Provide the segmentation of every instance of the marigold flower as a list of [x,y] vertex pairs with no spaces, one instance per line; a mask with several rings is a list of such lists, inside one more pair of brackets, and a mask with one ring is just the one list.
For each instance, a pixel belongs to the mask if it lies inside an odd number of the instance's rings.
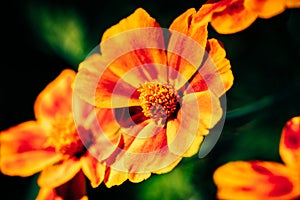
[[[215,39],[207,39],[207,24],[202,26],[195,23],[194,17],[196,13],[195,9],[189,9],[173,21],[169,29],[163,29],[145,10],[138,8],[133,14],[107,30],[103,35],[98,53],[94,52],[84,61],[80,63],[74,87],[74,93],[87,102],[100,108],[110,109],[115,121],[119,128],[115,133],[120,139],[112,145],[112,150],[106,145],[99,145],[100,150],[93,149],[93,155],[107,164],[114,173],[115,181],[106,182],[107,186],[117,185],[128,179],[133,182],[139,182],[149,177],[151,173],[165,173],[171,171],[180,161],[184,157],[189,157],[196,154],[204,138],[221,118],[223,113],[221,108],[220,97],[233,85],[233,77],[229,60],[225,58],[226,54],[220,42]],[[100,124],[100,128],[106,124]]]
[[225,34],[230,34],[238,32],[243,30],[250,26],[257,18],[263,18],[265,19],[270,18],[281,13],[288,8],[300,8],[300,0],[208,0],[207,3],[203,4],[196,15],[197,15],[195,21],[201,23],[205,23],[210,22],[212,26],[218,33]]
[[270,199],[274,200],[289,199],[296,199],[300,198],[300,116],[292,118],[288,121],[283,129],[279,147],[279,152],[284,164],[275,162],[263,161],[240,161],[230,162],[218,168],[215,172],[213,177],[218,189],[217,194],[218,198],[223,199]]
[[[94,137],[86,124],[75,124],[72,113],[72,100],[73,94],[72,89],[72,85],[76,73],[72,70],[65,68],[58,77],[49,84],[46,87],[38,96],[34,105],[34,109],[36,120],[27,121],[0,132],[0,140],[1,144],[0,161],[1,173],[12,176],[30,176],[38,172],[41,172],[37,182],[41,188],[56,188],[66,183],[82,170],[91,183],[92,187],[96,187],[102,182],[104,178],[106,166],[99,163],[97,159],[90,155],[88,148],[92,148],[94,144]],[[87,103],[77,101],[73,107],[81,107],[83,112],[79,116],[85,119],[89,118],[85,112],[88,107]],[[85,139],[89,144],[87,145],[82,143],[81,139],[77,132],[78,127],[84,134]]]

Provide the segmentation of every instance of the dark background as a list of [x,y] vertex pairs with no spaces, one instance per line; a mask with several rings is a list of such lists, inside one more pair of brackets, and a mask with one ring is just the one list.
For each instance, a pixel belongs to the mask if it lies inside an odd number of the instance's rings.
[[[278,148],[281,131],[286,121],[292,117],[300,114],[300,75],[300,9],[288,9],[283,13],[270,19],[258,19],[247,29],[238,33],[227,35],[218,34],[209,26],[209,38],[214,37],[222,41],[232,65],[232,70],[235,78],[234,85],[227,93],[227,117],[221,138],[211,153],[203,159],[194,158],[184,160],[172,172],[162,175],[153,175],[147,180],[138,184],[127,182],[121,185],[108,189],[102,184],[96,189],[87,188],[90,199],[119,199],[123,198],[130,199],[214,199],[216,190],[215,186],[212,181],[212,173],[219,166],[229,161],[258,159],[281,162],[278,152]],[[153,0],[130,0],[90,1],[46,1],[21,0],[13,2],[2,4],[2,50],[0,86],[0,131],[25,121],[34,119],[33,106],[36,96],[65,68],[77,69],[77,66],[85,57],[100,41],[102,35],[105,30],[130,14],[138,7],[142,7],[166,29],[175,18],[189,8],[193,7],[199,9],[204,2],[200,0],[169,0],[165,1]],[[35,183],[37,175],[24,178],[6,176],[0,173],[1,189],[1,199],[34,199],[39,190]],[[62,42],[69,39],[69,44],[64,46]],[[79,54],[75,49],[81,49]]]

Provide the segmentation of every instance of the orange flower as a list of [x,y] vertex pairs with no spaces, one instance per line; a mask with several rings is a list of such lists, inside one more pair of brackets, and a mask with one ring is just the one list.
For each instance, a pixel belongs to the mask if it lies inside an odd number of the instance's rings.
[[[120,178],[118,183],[111,181],[107,186],[119,184],[127,178],[133,182],[139,182],[149,177],[151,173],[166,173],[173,169],[183,157],[189,157],[197,153],[204,138],[222,117],[220,98],[233,85],[233,77],[225,51],[218,40],[212,39],[207,40],[207,25],[200,26],[194,22],[195,9],[190,9],[174,20],[169,29],[164,29],[144,10],[139,8],[131,15],[106,31],[103,36],[100,44],[101,54],[95,52],[79,65],[74,88],[74,93],[84,100],[97,107],[111,109],[119,128],[115,135],[119,137],[118,147],[114,153],[102,155],[105,150],[98,151],[96,157],[115,170],[115,176]],[[100,127],[106,125],[100,123]]]
[[[0,163],[2,173],[11,176],[29,176],[41,171],[37,184],[43,188],[56,188],[72,179],[81,169],[94,187],[98,186],[104,178],[105,166],[101,164],[86,150],[93,147],[93,136],[87,128],[88,124],[78,124],[75,126],[72,113],[72,84],[75,76],[75,72],[65,68],[57,78],[48,85],[38,96],[34,105],[34,109],[36,120],[27,121],[15,126],[1,132],[0,137],[1,146]],[[86,103],[77,101],[73,103],[75,108],[81,107],[84,112],[88,106]],[[77,132],[78,127],[84,134],[85,140],[90,142],[83,144]],[[83,112],[81,117],[87,119],[87,115]]]
[[274,162],[260,161],[254,161],[246,162],[242,161],[230,162],[218,168],[214,174],[214,180],[218,188],[217,196],[221,199],[270,199],[274,200],[291,199],[296,199],[300,198],[300,116],[291,119],[287,122],[282,132],[279,149],[279,152],[284,164]]
[[238,32],[243,30],[250,26],[257,18],[263,18],[265,19],[270,18],[283,12],[287,8],[300,8],[300,0],[218,0],[208,0],[207,3],[202,5],[197,14],[195,21],[204,24],[210,22],[212,26],[218,33],[225,34],[230,34]]

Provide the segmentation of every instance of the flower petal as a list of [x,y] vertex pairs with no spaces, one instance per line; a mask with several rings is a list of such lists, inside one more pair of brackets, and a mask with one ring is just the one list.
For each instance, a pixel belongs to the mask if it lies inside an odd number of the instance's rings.
[[123,144],[124,145],[120,146],[118,153],[114,154],[115,157],[108,160],[111,167],[119,171],[127,172],[131,181],[135,182],[140,181],[146,177],[147,177],[150,172],[158,173],[162,173],[172,169],[175,166],[172,164],[181,159],[181,157],[177,155],[170,153],[168,149],[165,131],[165,129],[156,125],[153,121],[149,122],[144,122],[133,127],[129,129],[124,129],[122,134],[123,138]]
[[37,200],[57,200],[70,199],[87,200],[88,198],[86,195],[86,187],[85,178],[81,170],[80,172],[76,174],[74,178],[62,185],[55,188],[47,187],[42,187],[39,192],[37,198]]
[[24,152],[36,150],[41,150],[45,149],[43,145],[47,140],[47,134],[46,136],[47,131],[44,127],[35,121],[27,121],[12,127],[6,130],[1,132],[0,136],[1,144],[1,157],[2,159],[13,154],[23,153]]
[[279,152],[282,159],[287,166],[294,170],[299,172],[300,170],[300,117],[294,117],[288,121],[283,129],[281,138],[280,143]]
[[[191,132],[193,133],[187,132],[191,129],[185,130],[182,127],[181,129],[182,123],[187,123],[185,122],[184,118],[182,122],[177,119],[172,120],[168,121],[167,126],[167,134],[168,146],[171,152],[172,152],[183,157],[190,157],[196,154],[199,150],[199,148],[204,138],[204,136],[200,134],[195,133],[195,131]],[[202,134],[206,134],[203,130]]]
[[8,175],[13,176],[30,176],[34,174],[39,172],[49,166],[57,162],[61,159],[61,156],[53,152],[37,150],[38,151],[30,151],[17,154],[13,155],[11,155],[7,158],[1,157],[1,172]]
[[91,186],[94,188],[98,187],[103,180],[105,175],[105,171],[106,167],[105,164],[102,164],[96,159],[89,154],[86,154],[89,156],[83,156],[81,159],[82,166],[82,170],[86,176],[90,181],[91,182]]
[[117,186],[121,184],[127,180],[128,178],[128,174],[126,172],[115,170],[111,168],[108,168],[104,182],[106,186],[106,187],[111,188],[113,186]]
[[281,13],[285,10],[285,1],[283,0],[284,1],[264,0],[244,0],[244,5],[246,9],[251,11],[257,13],[260,18],[270,18]]
[[194,22],[194,16],[197,10],[191,8],[178,17],[174,20],[170,27],[170,36],[168,46],[168,66],[172,68],[169,73],[169,78],[175,81],[176,89],[181,87],[193,75],[200,65],[202,61],[204,55],[208,32],[207,31],[207,23],[202,25]]
[[142,174],[151,172],[159,170],[169,165],[179,158],[169,153],[167,145],[166,130],[163,128],[155,127],[155,122],[151,122],[143,128],[134,138],[134,139],[124,154],[124,161],[125,170],[127,170],[131,173],[142,173]]
[[[127,96],[133,93],[136,89],[127,83],[123,81],[120,77],[113,73],[109,70],[105,68],[107,64],[103,59],[103,56],[97,54],[93,54],[80,64],[79,69],[75,81],[74,89],[74,93],[82,99],[86,101],[90,104],[95,106],[104,108],[108,108],[112,107],[112,102],[111,98],[113,93],[115,98],[119,100],[114,103],[114,106],[118,107],[126,105],[126,106],[139,105],[138,96]],[[118,93],[114,91],[114,88],[117,83],[119,88],[121,88]]]
[[[205,135],[209,134],[209,129],[213,128],[222,117],[222,109],[220,106],[220,100],[212,93],[208,91],[193,93],[184,96],[182,101],[181,108],[178,113],[177,119],[169,121],[167,124],[167,134],[168,144],[170,151],[177,155],[188,157],[192,156],[198,152],[201,144]],[[193,108],[193,111],[190,109]]]
[[[169,29],[173,33],[172,31],[175,31],[184,34],[185,36],[190,37],[196,41],[202,48],[205,48],[208,34],[207,28],[208,22],[201,25],[195,22],[195,17],[196,11],[194,8],[190,8],[182,14],[175,19],[170,26]],[[188,48],[187,47],[183,48],[185,46],[182,46],[184,44],[179,44],[182,45],[178,48],[177,46],[178,50],[184,48],[182,49],[188,50]],[[168,50],[172,50],[176,48],[171,48],[168,45]],[[185,55],[188,55],[188,53],[192,53],[192,51],[190,51]],[[171,34],[171,38],[172,40],[172,36]]]
[[127,176],[130,178],[128,178],[131,182],[136,183],[142,182],[143,181],[147,179],[151,176],[151,173],[149,172],[147,173],[131,173]]
[[256,19],[258,15],[257,14],[257,13],[250,10],[247,10],[244,6],[244,0],[237,0],[235,1],[228,1],[227,0],[228,4],[224,10],[219,12],[215,12],[212,17],[211,24],[212,26],[218,33],[223,34],[232,34],[243,30],[250,26]]
[[47,166],[53,163],[58,161],[61,157],[57,154],[53,148],[45,148],[44,145],[47,139],[46,134],[46,130],[39,124],[35,121],[29,121],[25,122],[1,132],[0,137],[1,148],[0,149],[0,167],[2,172],[9,175],[29,176],[38,172]]
[[199,70],[192,78],[188,83],[188,87],[185,91],[185,93],[196,92],[200,92],[208,89],[216,94],[216,96],[220,97],[228,90],[232,87],[234,78],[231,70],[231,66],[229,61],[226,57],[226,53],[224,49],[221,45],[219,41],[215,39],[208,40],[206,49],[208,53],[204,61]]
[[61,72],[57,78],[47,85],[45,89],[39,94],[35,102],[34,107],[35,115],[38,120],[53,120],[58,114],[65,116],[71,112],[72,108],[72,83],[74,79],[75,75],[75,71],[68,69],[66,69]]
[[154,18],[152,18],[143,8],[137,8],[135,12],[104,32],[100,46],[102,54],[109,62],[108,70],[117,77],[119,77],[123,80],[136,88],[147,81],[162,80],[166,80],[166,76],[162,76],[167,72],[166,67],[165,40],[163,30],[159,25]]
[[117,24],[111,27],[105,31],[102,37],[102,41],[106,40],[117,35],[121,33],[129,30],[142,28],[153,27],[160,27],[158,23],[142,8],[137,8],[134,12],[133,14],[122,20]]
[[221,199],[241,199],[245,200],[256,199],[275,199],[279,200],[284,199],[293,199],[299,195],[299,190],[300,186],[298,178],[290,170],[290,169],[281,164],[273,162],[264,162],[256,161],[248,162],[238,161],[236,162],[230,162],[218,168],[215,172],[213,176],[214,181],[218,188],[217,196]]
[[47,188],[45,187],[40,189],[37,198],[36,196],[36,200],[63,200],[62,197],[57,196],[55,189],[56,188]]
[[81,168],[81,162],[78,160],[74,158],[69,158],[71,159],[64,160],[56,165],[50,166],[44,169],[41,173],[38,179],[38,185],[42,187],[50,187],[54,188],[59,186],[65,183],[70,180],[78,173]]

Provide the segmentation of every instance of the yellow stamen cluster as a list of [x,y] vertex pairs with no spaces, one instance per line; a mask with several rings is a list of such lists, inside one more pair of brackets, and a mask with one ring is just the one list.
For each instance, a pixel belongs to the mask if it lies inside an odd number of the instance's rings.
[[176,110],[178,101],[178,96],[176,91],[173,86],[172,86],[168,84],[162,84],[154,82],[149,82],[144,84],[137,90],[141,93],[140,94],[139,99],[142,107],[143,111],[142,111],[146,117],[149,117],[157,121],[158,120],[165,119],[168,117]]
[[48,139],[45,145],[54,147],[56,151],[64,155],[71,156],[75,156],[81,154],[85,152],[85,148],[77,132],[75,124],[72,116],[68,117],[58,117],[52,124],[51,130],[50,130]]

